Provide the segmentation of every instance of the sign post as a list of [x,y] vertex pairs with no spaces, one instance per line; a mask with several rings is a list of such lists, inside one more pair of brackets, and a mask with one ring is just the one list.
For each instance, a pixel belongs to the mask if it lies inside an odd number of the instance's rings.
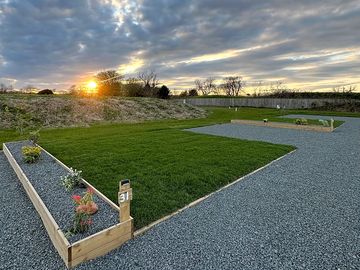
[[118,200],[120,210],[119,213],[119,217],[120,223],[126,221],[130,219],[130,202],[132,199],[132,189],[130,186],[130,180],[125,179],[127,180],[124,180],[120,181],[119,185]]

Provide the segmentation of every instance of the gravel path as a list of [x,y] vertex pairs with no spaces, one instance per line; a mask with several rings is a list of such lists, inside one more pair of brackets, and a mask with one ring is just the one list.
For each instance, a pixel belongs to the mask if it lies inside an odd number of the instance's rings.
[[[130,241],[122,247],[101,258],[83,264],[77,269],[316,269],[360,269],[360,187],[360,119],[350,118],[335,118],[347,121],[333,133],[323,133],[232,124],[217,125],[192,129],[191,131],[209,134],[295,145],[298,150],[238,183],[218,193],[199,204],[162,223],[144,235]],[[7,206],[1,210],[6,213],[15,205],[25,205],[26,197],[21,190],[22,196],[16,193],[15,203],[8,201],[2,202]],[[1,169],[1,182],[12,182],[14,192],[18,193],[15,176],[9,172],[4,174]],[[27,245],[29,240],[12,235],[11,240],[19,246]],[[50,255],[47,259],[49,265],[56,265],[59,258]],[[21,260],[16,260],[19,269],[27,269]],[[41,263],[43,257],[34,255],[33,260]],[[34,245],[28,248],[35,254],[39,254]],[[41,241],[36,237],[31,237],[33,242]],[[17,218],[22,218],[24,213],[20,212],[15,215],[22,214]],[[0,237],[8,234],[6,230]],[[39,250],[43,245],[39,242]],[[47,269],[60,269],[55,267]]]

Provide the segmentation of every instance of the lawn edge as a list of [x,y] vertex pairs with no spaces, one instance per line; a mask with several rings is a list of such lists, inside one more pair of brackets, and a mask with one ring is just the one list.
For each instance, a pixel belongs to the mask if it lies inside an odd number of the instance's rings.
[[275,159],[263,166],[245,175],[226,185],[222,187],[217,190],[210,193],[198,199],[179,209],[174,212],[159,219],[139,229],[134,232],[134,238],[135,238],[142,235],[154,227],[167,220],[179,214],[187,209],[188,209],[197,205],[205,200],[210,197],[232,186],[243,180],[248,177],[262,170],[276,162],[297,151],[297,149],[295,149]]

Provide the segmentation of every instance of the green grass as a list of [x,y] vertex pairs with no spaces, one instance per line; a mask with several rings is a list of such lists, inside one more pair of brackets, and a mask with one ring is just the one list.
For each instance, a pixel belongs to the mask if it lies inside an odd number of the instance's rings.
[[[69,166],[82,170],[85,178],[112,200],[117,203],[118,181],[127,178],[131,180],[134,196],[132,203],[131,213],[135,220],[135,227],[140,228],[162,217],[258,168],[283,155],[294,149],[292,146],[280,145],[197,134],[182,130],[186,128],[226,122],[239,118],[260,120],[264,118],[273,119],[277,121],[290,121],[275,118],[282,113],[273,109],[265,109],[243,108],[236,112],[225,108],[209,108],[209,116],[203,119],[159,121],[131,124],[98,125],[87,128],[46,129],[41,132],[41,145]],[[1,130],[0,135],[0,142],[16,140],[23,138],[12,131]],[[303,111],[288,111],[288,113],[305,113]],[[315,114],[306,110],[306,113]]]

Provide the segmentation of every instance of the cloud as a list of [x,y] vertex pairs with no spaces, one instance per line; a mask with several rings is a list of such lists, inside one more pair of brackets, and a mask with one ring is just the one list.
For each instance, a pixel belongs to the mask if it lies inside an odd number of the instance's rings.
[[306,89],[326,89],[330,86],[346,82],[359,83],[355,78],[359,75],[360,36],[356,34],[360,23],[360,3],[356,0],[351,0],[339,2],[335,0],[321,0],[317,1],[299,0],[284,1],[280,0],[227,0],[223,1],[201,0],[197,1],[183,0],[76,0],[34,0],[30,1],[10,0],[0,2],[0,78],[10,78],[16,80],[17,87],[30,83],[65,88],[100,70],[110,68],[117,69],[131,76],[143,69],[152,69],[157,71],[162,82],[166,83],[173,88],[187,88],[191,86],[194,79],[215,76],[220,78],[229,74],[239,74],[251,81],[263,80],[268,81],[281,78],[293,85]]

